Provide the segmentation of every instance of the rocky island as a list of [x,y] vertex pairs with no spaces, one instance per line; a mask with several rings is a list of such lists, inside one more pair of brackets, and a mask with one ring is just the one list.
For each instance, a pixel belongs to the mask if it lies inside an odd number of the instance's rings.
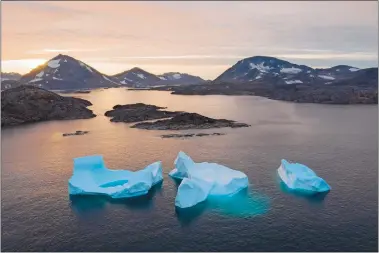
[[97,116],[86,107],[93,105],[88,101],[83,99],[70,97],[64,97],[50,91],[29,85],[22,85],[15,88],[8,89],[2,92],[1,93],[1,126],[11,126],[35,122],[53,120],[87,119],[92,118]]
[[[137,104],[118,105],[114,106],[112,110],[106,112],[104,116],[111,117],[111,122],[123,122],[128,123],[139,122],[139,123],[132,125],[131,128],[136,128],[152,130],[175,130],[198,129],[220,128],[225,127],[237,128],[240,127],[247,127],[250,125],[243,123],[239,123],[231,120],[221,119],[213,119],[196,113],[192,113],[177,111],[165,111],[166,107],[162,107],[141,103],[135,103]],[[161,136],[165,138],[177,137],[175,136],[167,135],[169,136]],[[218,136],[222,134],[214,134]],[[197,136],[203,136],[201,134]],[[152,120],[158,120],[156,121],[151,121]]]
[[142,121],[159,119],[173,117],[181,112],[164,111],[165,107],[159,107],[154,105],[150,105],[142,103],[135,103],[137,104],[118,105],[114,106],[112,110],[106,112],[104,116],[112,117],[110,121],[115,122],[123,122],[127,123],[138,122]]
[[173,117],[169,119],[160,120],[152,122],[144,122],[138,123],[130,127],[135,128],[151,130],[176,130],[199,129],[221,128],[226,127],[236,128],[243,127],[249,127],[250,125],[243,123],[239,123],[231,120],[221,119],[217,119],[209,118],[199,114],[195,113],[189,113],[185,112],[178,114]]

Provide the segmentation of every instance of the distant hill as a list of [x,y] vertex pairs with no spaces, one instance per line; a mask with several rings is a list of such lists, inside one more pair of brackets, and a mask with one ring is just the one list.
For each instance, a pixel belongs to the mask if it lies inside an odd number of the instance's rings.
[[8,72],[1,72],[1,73],[0,77],[1,81],[8,80],[16,80],[16,81],[20,79],[22,75],[18,73],[12,72],[6,73]]
[[140,87],[152,86],[153,85],[160,80],[157,76],[142,69],[136,67],[118,74],[114,75],[113,78],[123,85],[127,86]]
[[113,78],[118,80],[121,84],[126,86],[139,88],[140,87],[146,87],[168,85],[179,85],[196,84],[206,82],[202,78],[188,74],[184,73],[174,72],[170,72],[159,75],[155,75],[144,70],[140,68],[135,67],[135,68],[128,70],[118,74],[114,75]]
[[178,84],[176,85],[193,84],[197,84],[206,82],[205,80],[198,76],[196,76],[184,73],[174,72],[169,72],[157,76],[162,80],[156,84],[159,85],[173,85]]
[[59,54],[59,55],[55,57],[43,64],[35,68],[28,73],[22,76],[20,80],[23,83],[51,90],[70,89],[86,89],[104,87],[116,87],[122,85],[117,80],[113,80],[113,78],[101,73],[88,65],[76,59],[66,55]]

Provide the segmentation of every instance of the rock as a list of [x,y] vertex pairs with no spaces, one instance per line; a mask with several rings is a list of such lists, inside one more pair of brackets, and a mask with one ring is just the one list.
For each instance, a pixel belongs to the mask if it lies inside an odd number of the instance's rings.
[[87,94],[91,92],[92,91],[86,90],[79,90],[72,92],[75,93],[81,94],[79,93]]
[[199,133],[195,135],[200,137],[204,136],[209,136],[210,134],[203,133]]
[[144,121],[149,120],[159,119],[172,117],[180,113],[180,112],[163,111],[164,107],[159,107],[154,105],[150,105],[141,103],[135,103],[137,104],[118,105],[114,106],[112,110],[106,112],[104,116],[112,117],[111,122],[125,122],[127,123]]
[[160,120],[153,122],[144,122],[138,123],[130,127],[135,128],[153,130],[175,130],[198,129],[220,128],[225,127],[247,127],[251,125],[241,123],[237,123],[231,120],[221,119],[214,119],[206,117],[196,113],[179,113],[170,119]]
[[70,97],[64,97],[50,91],[32,86],[28,85],[21,85],[21,86],[3,91],[1,94],[1,126],[11,126],[35,122],[51,120],[89,119],[97,116],[93,112],[85,107],[92,105],[89,101],[83,99]]
[[225,135],[225,133],[214,133],[211,135],[216,135],[220,136],[221,135]]
[[81,130],[77,131],[73,133],[64,133],[61,135],[66,136],[79,135],[83,135],[89,133],[89,131],[79,131]]

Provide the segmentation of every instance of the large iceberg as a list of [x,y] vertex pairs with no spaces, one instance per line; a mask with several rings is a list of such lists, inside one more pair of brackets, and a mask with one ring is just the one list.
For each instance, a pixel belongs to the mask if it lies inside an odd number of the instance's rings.
[[177,195],[175,201],[175,205],[181,208],[185,208],[193,206],[205,200],[209,196],[225,196],[232,195],[247,187],[248,185],[248,177],[242,172],[231,169],[225,166],[214,163],[203,162],[201,163],[195,163],[191,158],[181,151],[178,155],[174,163],[176,167],[168,174],[175,179],[182,179],[182,181],[178,188]]
[[331,187],[327,184],[325,180],[317,176],[315,172],[311,169],[303,164],[295,163],[290,163],[282,158],[280,167],[278,169],[278,173],[281,179],[289,189],[301,192],[308,193],[320,193],[330,191]]
[[73,174],[68,182],[68,190],[70,195],[92,195],[96,194],[107,195],[113,198],[125,198],[138,196],[147,194],[150,188],[163,180],[161,162],[156,162],[149,165],[145,168],[139,171],[117,170],[113,170],[106,168],[102,156],[98,155],[92,155],[94,156],[89,156],[74,158],[74,163]]

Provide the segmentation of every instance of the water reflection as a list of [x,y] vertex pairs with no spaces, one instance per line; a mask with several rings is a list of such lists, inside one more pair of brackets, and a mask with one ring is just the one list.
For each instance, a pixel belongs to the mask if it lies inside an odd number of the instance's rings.
[[107,196],[103,195],[86,195],[88,196],[80,195],[70,195],[70,205],[73,211],[80,216],[85,215],[92,212],[102,211],[109,205],[119,205],[124,207],[130,210],[151,210],[154,205],[154,198],[156,194],[161,192],[163,183],[161,182],[151,188],[148,194],[142,196],[130,198],[120,199],[113,199]]
[[194,221],[206,211],[214,212],[224,216],[240,218],[245,218],[252,217],[265,214],[269,209],[269,198],[259,193],[250,190],[247,188],[243,190],[232,196],[209,196],[206,201],[197,205],[193,207],[184,209],[176,208],[176,214],[178,219],[182,225],[188,225]]

